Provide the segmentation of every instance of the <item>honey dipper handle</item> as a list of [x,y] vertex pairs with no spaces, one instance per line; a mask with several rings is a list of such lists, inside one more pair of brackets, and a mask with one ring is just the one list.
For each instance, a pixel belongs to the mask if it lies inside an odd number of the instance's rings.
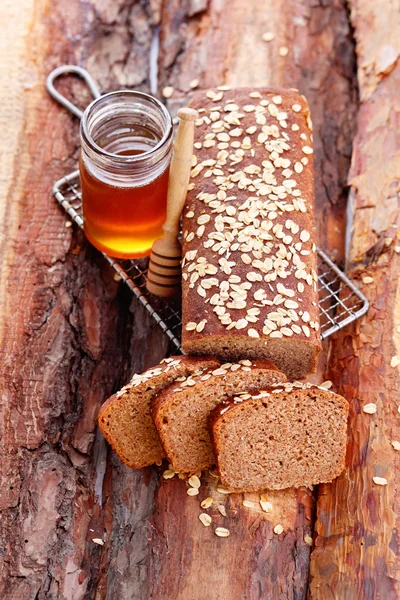
[[167,202],[167,215],[166,220],[163,226],[164,233],[164,237],[172,238],[176,238],[179,232],[179,222],[186,196],[191,170],[194,136],[194,121],[198,118],[198,114],[196,110],[186,107],[178,110],[178,116],[180,120],[174,143],[173,153],[171,161],[169,179]]

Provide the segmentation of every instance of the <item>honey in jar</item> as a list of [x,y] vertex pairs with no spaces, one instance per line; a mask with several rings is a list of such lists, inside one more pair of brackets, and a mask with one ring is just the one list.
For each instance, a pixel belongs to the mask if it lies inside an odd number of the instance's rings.
[[162,235],[162,226],[165,220],[169,169],[172,145],[172,122],[169,114],[163,105],[149,95],[138,92],[122,91],[108,94],[96,100],[86,109],[81,122],[81,137],[82,147],[80,163],[84,225],[85,235],[95,247],[111,256],[121,258],[138,258],[150,254],[152,243]]

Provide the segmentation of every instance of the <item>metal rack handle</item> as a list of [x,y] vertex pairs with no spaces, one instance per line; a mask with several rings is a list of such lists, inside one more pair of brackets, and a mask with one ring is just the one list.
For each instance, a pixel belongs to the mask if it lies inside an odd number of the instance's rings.
[[47,90],[54,99],[80,119],[82,118],[83,112],[59,92],[55,89],[54,84],[55,80],[62,75],[72,73],[77,75],[84,80],[94,99],[100,98],[101,94],[95,82],[88,72],[84,68],[74,65],[63,65],[53,70],[47,78],[46,83]]

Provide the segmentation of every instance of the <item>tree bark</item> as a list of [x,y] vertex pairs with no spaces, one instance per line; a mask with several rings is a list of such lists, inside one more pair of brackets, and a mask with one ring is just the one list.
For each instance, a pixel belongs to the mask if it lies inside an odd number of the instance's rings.
[[[43,83],[51,69],[63,63],[87,64],[104,92],[129,85],[148,88],[148,60],[152,35],[152,13],[137,2],[42,2],[19,0],[4,6],[7,27],[3,27],[1,87],[2,142],[3,146],[0,204],[2,231],[1,258],[1,307],[0,324],[2,357],[0,506],[1,510],[0,596],[6,600],[94,598],[101,548],[91,540],[104,534],[101,494],[105,442],[94,443],[96,432],[95,421],[99,405],[131,375],[133,360],[139,369],[156,362],[166,351],[165,339],[144,312],[134,305],[130,311],[131,296],[123,286],[117,284],[102,257],[86,243],[81,233],[65,227],[66,219],[50,192],[54,181],[76,168],[79,141],[77,121],[50,99]],[[62,81],[60,88],[83,107],[90,101],[79,82]],[[147,336],[154,341],[148,348],[144,343]]]
[[[96,432],[95,420],[99,405],[135,371],[154,364],[167,353],[167,342],[144,310],[133,301],[123,286],[117,284],[103,259],[74,228],[65,228],[65,217],[50,193],[55,180],[76,168],[79,141],[77,121],[48,98],[43,82],[51,69],[65,62],[86,66],[104,91],[132,86],[147,91],[154,87],[154,72],[150,83],[149,64],[154,64],[153,35],[161,20],[160,89],[167,83],[176,89],[168,104],[172,111],[190,98],[190,81],[199,79],[201,88],[217,84],[296,86],[310,99],[314,123],[316,155],[316,187],[320,245],[338,257],[343,257],[345,192],[357,102],[352,39],[344,0],[271,2],[236,0],[166,0],[161,14],[160,2],[73,0],[66,4],[56,0],[15,0],[3,9],[8,26],[1,41],[7,61],[1,72],[1,102],[2,132],[6,148],[0,182],[2,291],[0,322],[2,358],[0,507],[1,511],[0,594],[5,600],[56,599],[204,599],[305,598],[307,591],[309,548],[303,537],[312,534],[314,497],[306,490],[271,494],[272,513],[243,508],[241,496],[219,496],[212,478],[204,479],[199,498],[188,498],[184,482],[163,480],[156,469],[133,471],[121,465]],[[214,508],[210,510],[215,522],[231,530],[230,538],[219,539],[199,522],[199,501],[210,493],[228,510],[225,518]],[[83,108],[89,100],[79,82],[64,80],[59,87]],[[274,31],[274,41],[261,41],[264,31]],[[278,536],[272,530],[280,522],[285,532]],[[290,49],[286,58],[278,54],[282,46]],[[104,547],[93,543],[94,538],[105,539]]]
[[[336,336],[331,351],[331,377],[338,389],[351,403],[346,472],[331,485],[320,486],[317,508],[316,537],[311,563],[311,598],[354,600],[395,599],[400,597],[399,520],[400,453],[392,447],[392,441],[400,441],[399,390],[399,368],[391,357],[400,355],[399,216],[400,169],[399,102],[400,67],[397,61],[400,53],[400,21],[397,9],[389,2],[385,8],[367,0],[352,0],[350,4],[352,21],[356,36],[361,104],[358,116],[358,129],[349,177],[351,218],[349,232],[348,271],[370,300],[370,310],[363,320]],[[363,412],[363,405],[375,403],[378,411],[372,416]],[[388,480],[387,486],[377,485],[372,479],[377,476]]]

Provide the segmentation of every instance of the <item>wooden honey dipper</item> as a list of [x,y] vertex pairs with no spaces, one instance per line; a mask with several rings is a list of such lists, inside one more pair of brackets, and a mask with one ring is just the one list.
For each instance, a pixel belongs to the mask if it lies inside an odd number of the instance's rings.
[[163,237],[155,241],[152,247],[146,285],[149,292],[160,297],[172,297],[179,294],[181,283],[181,265],[182,251],[181,244],[178,238],[181,213],[185,202],[191,170],[194,136],[194,122],[198,117],[197,110],[186,107],[178,110],[178,116],[180,120],[174,144],[170,168],[167,198],[167,213],[166,220],[163,226]]

